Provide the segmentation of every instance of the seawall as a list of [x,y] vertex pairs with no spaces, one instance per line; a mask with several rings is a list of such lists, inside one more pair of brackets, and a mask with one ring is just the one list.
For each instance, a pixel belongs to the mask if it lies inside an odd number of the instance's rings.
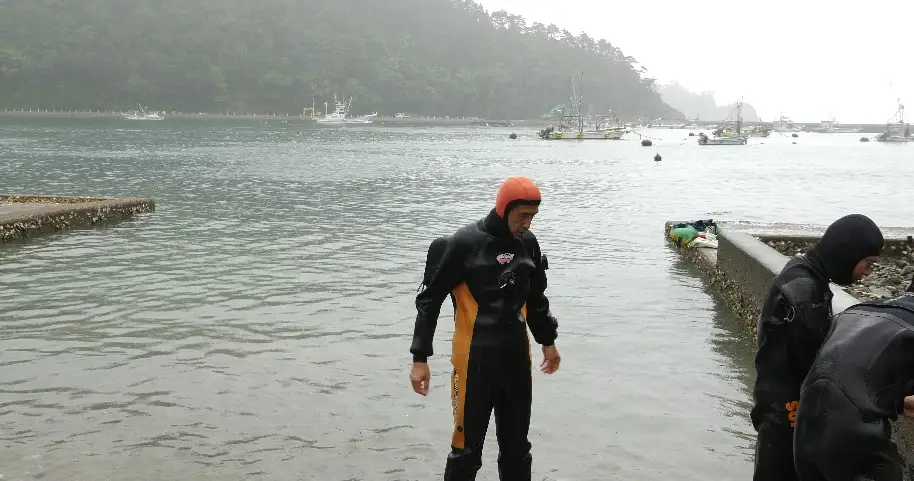
[[[818,240],[825,228],[804,228],[790,227],[774,233],[770,229],[736,225],[718,224],[717,249],[682,247],[671,241],[667,241],[698,268],[705,280],[724,300],[746,327],[746,334],[754,337],[761,304],[773,279],[788,261],[788,255],[804,252]],[[914,241],[905,229],[882,229],[886,237],[886,248],[872,275],[863,283],[847,289],[832,284],[833,297],[832,308],[836,314],[861,301],[891,296],[905,289],[914,273]],[[914,420],[901,417],[894,425],[893,434],[899,450],[908,464],[904,480],[914,481]],[[667,222],[664,231],[667,240],[672,226],[682,222]]]
[[0,195],[0,243],[31,236],[65,229],[113,223],[130,218],[138,214],[152,212],[156,209],[154,200],[147,197],[106,197],[27,195]]
[[[173,120],[225,120],[229,121],[290,122],[316,126],[320,125],[308,116],[274,113],[206,113],[164,112],[164,121]],[[45,109],[23,110],[6,110],[0,109],[0,119],[69,119],[92,120],[121,120],[121,112],[114,110],[49,110]],[[358,125],[362,127],[376,125],[413,126],[473,126],[474,118],[465,117],[433,116],[420,116],[404,118],[399,118],[391,116],[381,116],[374,118],[374,124]],[[536,126],[549,124],[548,121],[534,119],[504,120],[490,119],[494,121],[509,121],[516,125]]]

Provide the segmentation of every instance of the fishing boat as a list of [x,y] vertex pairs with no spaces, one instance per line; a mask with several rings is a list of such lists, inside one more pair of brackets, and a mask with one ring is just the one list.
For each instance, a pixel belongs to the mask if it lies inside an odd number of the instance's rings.
[[620,140],[629,131],[618,122],[613,114],[597,116],[594,130],[584,130],[585,121],[581,111],[583,97],[573,77],[570,80],[572,93],[570,105],[562,115],[558,128],[549,126],[537,132],[538,136],[544,140],[563,140],[567,139],[580,140]]
[[771,130],[767,126],[759,125],[747,130],[748,137],[769,137]]
[[748,141],[747,137],[741,136],[734,136],[730,137],[726,136],[722,137],[709,137],[704,132],[700,132],[698,138],[699,145],[746,145]]
[[346,104],[338,100],[336,94],[334,94],[335,111],[329,112],[327,103],[325,101],[325,109],[324,107],[325,116],[316,118],[315,121],[322,124],[328,124],[341,125],[345,124],[346,116],[348,112],[348,108]]
[[125,120],[162,120],[165,118],[156,112],[152,112],[148,111],[145,107],[138,103],[140,110],[136,110],[128,112],[121,112],[121,118]]
[[371,124],[375,121],[373,119],[378,115],[376,111],[374,113],[366,115],[361,115],[357,117],[351,118],[347,118],[346,121],[347,124]]
[[328,105],[325,101],[325,107],[324,111],[327,112],[323,117],[319,117],[314,119],[317,123],[327,125],[367,124],[373,124],[373,118],[378,114],[365,115],[353,118],[348,117],[352,101],[350,96],[348,103],[340,102],[334,93],[334,98],[335,108],[333,112],[328,112]]
[[840,127],[836,121],[835,117],[831,117],[830,119],[821,121],[818,127],[811,128],[809,132],[822,133],[858,133],[863,131],[863,128],[847,127]]
[[502,121],[500,120],[494,120],[480,119],[476,118],[468,125],[475,127],[513,127],[514,123],[509,120]]
[[898,107],[893,117],[887,123],[885,132],[874,138],[878,141],[896,143],[903,143],[914,142],[914,136],[911,131],[910,124],[905,124],[904,117],[904,107],[899,98]]
[[801,127],[795,125],[792,120],[788,117],[782,114],[778,120],[779,121],[774,122],[773,131],[783,133],[797,132],[801,131]]
[[703,132],[699,134],[698,139],[699,145],[747,145],[749,133],[742,130],[742,101],[738,101],[736,104],[737,119],[733,131],[728,127],[724,129],[719,129],[714,132],[714,137],[709,137]]
[[620,140],[630,131],[611,110],[607,115],[600,115],[596,117],[595,126],[595,132],[604,132],[604,139],[611,140]]

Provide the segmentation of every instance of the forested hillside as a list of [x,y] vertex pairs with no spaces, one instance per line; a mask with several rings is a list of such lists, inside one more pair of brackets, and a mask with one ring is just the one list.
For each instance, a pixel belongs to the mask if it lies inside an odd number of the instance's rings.
[[155,110],[300,113],[314,98],[320,109],[336,93],[345,98],[352,96],[354,111],[510,118],[535,118],[570,98],[569,76],[582,77],[583,101],[598,111],[612,108],[620,117],[677,117],[681,115],[662,102],[652,79],[644,77],[636,62],[606,41],[525,20],[502,11],[488,14],[478,3],[461,0],[0,0],[0,108],[131,109],[139,102]]

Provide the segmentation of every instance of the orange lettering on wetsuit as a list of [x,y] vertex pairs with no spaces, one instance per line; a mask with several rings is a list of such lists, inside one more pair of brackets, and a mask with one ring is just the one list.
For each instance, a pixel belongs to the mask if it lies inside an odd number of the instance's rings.
[[795,428],[796,423],[797,411],[799,405],[799,401],[791,401],[786,403],[785,407],[788,412],[788,419],[791,427]]
[[458,413],[459,391],[459,377],[457,369],[453,369],[452,376],[453,385],[452,388],[452,411],[454,419],[456,425],[458,422]]

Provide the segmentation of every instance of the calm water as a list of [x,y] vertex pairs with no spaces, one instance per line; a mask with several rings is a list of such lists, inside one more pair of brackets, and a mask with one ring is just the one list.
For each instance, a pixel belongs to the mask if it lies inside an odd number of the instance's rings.
[[[663,243],[663,221],[685,218],[827,223],[850,211],[865,212],[884,225],[911,225],[905,205],[912,205],[912,147],[857,143],[859,135],[782,137],[755,139],[746,147],[701,147],[683,131],[650,131],[656,146],[644,149],[636,142],[542,142],[523,129],[383,128],[311,129],[294,124],[67,121],[0,121],[0,192],[153,196],[158,210],[112,228],[81,230],[7,245],[0,249],[0,469],[3,479],[170,480],[237,479],[438,480],[449,444],[451,420],[447,386],[450,304],[445,302],[431,363],[434,381],[428,399],[413,394],[407,380],[415,294],[428,241],[487,213],[501,178],[522,173],[538,180],[546,198],[534,227],[551,262],[549,294],[559,321],[563,367],[554,377],[534,374],[533,479],[575,480],[748,479],[754,442],[748,412],[752,342],[685,264]],[[493,426],[479,479],[496,479]]]

